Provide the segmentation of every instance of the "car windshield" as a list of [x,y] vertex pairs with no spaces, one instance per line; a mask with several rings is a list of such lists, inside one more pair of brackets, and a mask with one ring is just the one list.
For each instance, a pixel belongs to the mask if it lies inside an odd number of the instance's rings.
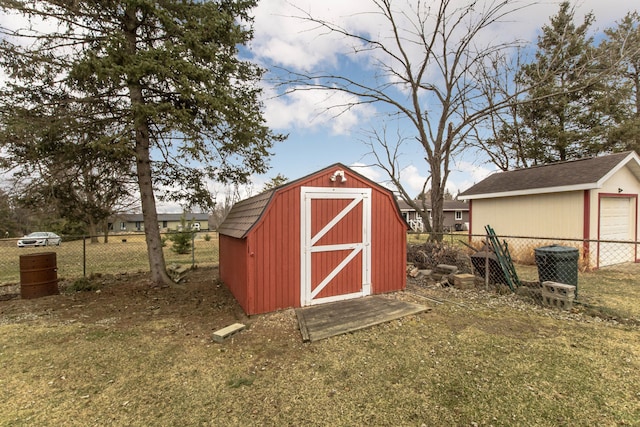
[[31,233],[26,237],[47,237],[47,233],[45,232],[33,232],[35,233]]

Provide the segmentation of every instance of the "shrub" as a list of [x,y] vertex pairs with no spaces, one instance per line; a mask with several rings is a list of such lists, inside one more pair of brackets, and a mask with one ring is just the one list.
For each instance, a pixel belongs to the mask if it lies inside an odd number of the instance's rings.
[[456,265],[459,251],[453,246],[437,242],[427,242],[417,245],[408,245],[407,252],[407,262],[413,263],[416,266],[421,269],[431,269],[440,264],[445,264]]
[[168,235],[168,239],[172,241],[173,244],[171,250],[178,254],[187,254],[191,251],[192,245],[192,240],[195,235],[196,231],[192,229],[192,224],[187,222],[184,216],[181,219],[180,230],[173,232]]
[[100,289],[100,285],[86,277],[75,280],[70,286],[67,287],[67,291],[72,292],[81,292],[94,291]]

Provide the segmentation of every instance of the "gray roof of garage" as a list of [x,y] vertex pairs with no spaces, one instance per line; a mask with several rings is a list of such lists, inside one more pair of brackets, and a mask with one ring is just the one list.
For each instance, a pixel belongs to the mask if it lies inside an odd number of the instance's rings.
[[640,159],[636,153],[630,151],[603,156],[555,163],[493,174],[460,194],[459,199],[469,199],[499,197],[567,191],[572,191],[599,188],[614,172],[627,165],[640,181]]

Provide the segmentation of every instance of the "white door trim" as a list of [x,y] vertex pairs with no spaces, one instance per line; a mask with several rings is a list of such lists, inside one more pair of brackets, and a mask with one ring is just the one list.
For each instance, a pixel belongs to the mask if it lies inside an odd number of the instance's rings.
[[[306,187],[302,186],[301,191],[301,286],[301,306],[305,306],[369,295],[371,291],[371,253],[370,249],[371,241],[370,231],[371,225],[371,188],[340,188]],[[360,253],[362,254],[362,286],[360,291],[353,293],[321,298],[315,298],[332,279]],[[362,241],[339,244],[317,245],[319,241],[352,210],[362,202]],[[319,231],[312,237],[312,203],[313,199],[351,199],[351,202]],[[339,251],[351,250],[349,254],[312,291],[312,254],[318,252]]]

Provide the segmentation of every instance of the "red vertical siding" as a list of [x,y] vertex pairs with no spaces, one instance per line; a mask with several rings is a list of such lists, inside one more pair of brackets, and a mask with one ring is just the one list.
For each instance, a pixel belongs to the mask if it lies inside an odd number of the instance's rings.
[[[406,225],[397,209],[391,193],[346,170],[347,183],[331,182],[328,178],[335,171],[331,167],[277,190],[262,216],[244,240],[220,235],[220,272],[222,280],[227,284],[247,314],[254,314],[300,306],[301,280],[300,192],[302,187],[372,188],[371,249],[371,270],[372,290],[374,294],[405,289],[406,261]],[[346,242],[361,238],[361,223],[354,227],[351,219],[361,215],[362,209],[361,205],[325,236],[320,243],[325,244]],[[343,200],[332,200],[327,204],[320,204],[312,216],[318,223],[313,224],[314,234],[348,203]],[[354,264],[349,266],[335,278],[336,282],[349,283],[343,278],[361,278],[362,255],[358,255]],[[322,260],[320,270],[330,272],[345,255],[333,254]],[[345,284],[342,290],[346,293],[354,292]]]
[[245,311],[251,315],[248,298],[248,273],[246,241],[243,239],[237,239],[223,235],[219,235],[219,245],[220,249],[219,258],[219,270],[220,278],[230,290],[236,299]]
[[283,188],[273,199],[258,226],[254,228],[251,249],[255,254],[255,307],[256,313],[266,312],[300,305],[300,202],[299,185],[292,188]]
[[372,254],[371,266],[372,294],[378,294],[405,289],[406,284],[406,225],[402,219],[396,207],[395,202],[390,194],[374,187],[372,194],[371,248]]

